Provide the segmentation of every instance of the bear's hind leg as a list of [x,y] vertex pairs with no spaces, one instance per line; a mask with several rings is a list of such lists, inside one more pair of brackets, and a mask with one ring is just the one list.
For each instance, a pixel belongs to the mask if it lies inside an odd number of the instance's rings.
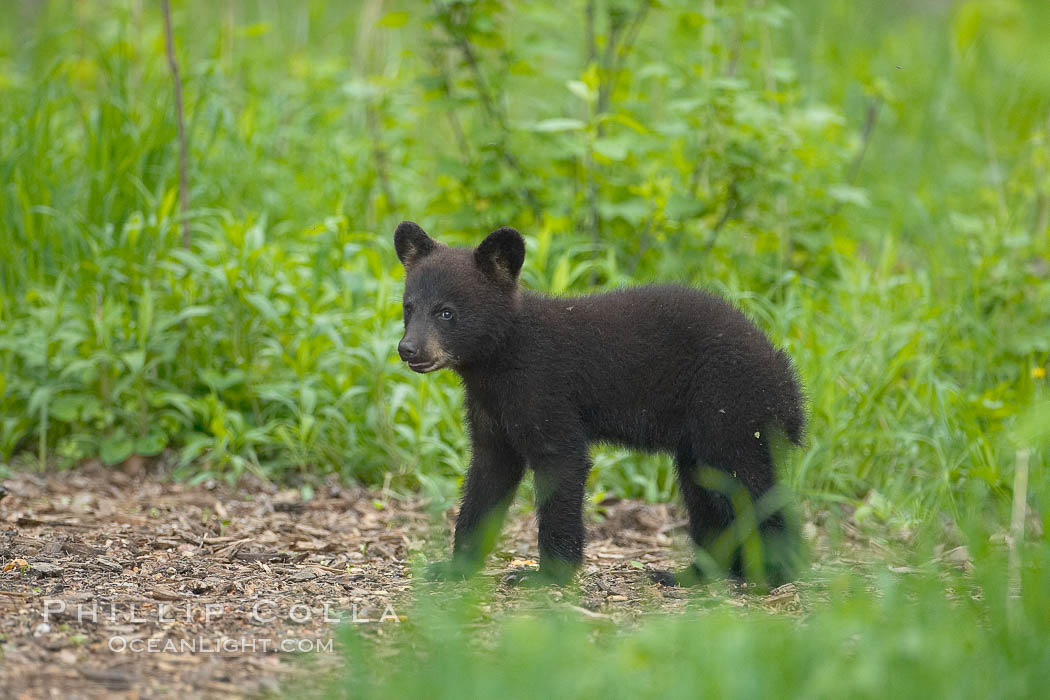
[[[718,568],[735,578],[778,585],[792,579],[800,560],[800,538],[796,522],[786,517],[786,507],[775,487],[775,472],[770,443],[766,436],[751,432],[737,440],[724,439],[717,448],[711,442],[680,452],[677,462],[679,479],[689,512],[694,542],[712,557]],[[753,537],[756,520],[759,538]],[[739,522],[745,516],[751,522]],[[711,465],[706,473],[703,465]]]
[[[716,553],[711,551],[716,545],[720,537],[733,522],[732,504],[724,494],[702,487],[698,482],[698,472],[699,462],[691,448],[680,449],[675,459],[675,466],[682,495],[689,519],[689,532],[692,540],[699,549],[714,557]],[[696,562],[680,571],[674,572],[659,570],[650,572],[650,576],[654,582],[670,586],[689,586],[698,584],[714,572],[705,572]],[[738,562],[718,562],[722,570],[730,569],[732,575],[738,575],[734,570]],[[736,559],[736,553],[729,553]]]

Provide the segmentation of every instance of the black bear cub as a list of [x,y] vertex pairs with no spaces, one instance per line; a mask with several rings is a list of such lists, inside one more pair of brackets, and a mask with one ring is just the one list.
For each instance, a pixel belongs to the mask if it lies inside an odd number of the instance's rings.
[[775,584],[790,579],[799,559],[799,534],[774,488],[773,448],[779,435],[799,445],[804,423],[803,401],[792,364],[742,313],[717,296],[680,286],[645,286],[580,297],[549,297],[521,289],[517,279],[525,257],[524,238],[513,228],[498,228],[473,250],[449,247],[429,237],[417,224],[405,221],[395,229],[395,247],[406,272],[403,306],[405,331],[397,352],[413,371],[424,373],[447,367],[459,373],[466,390],[466,412],[473,449],[456,526],[453,557],[428,568],[432,578],[466,577],[477,571],[497,539],[502,520],[527,467],[534,471],[538,515],[540,572],[517,578],[532,583],[565,583],[582,563],[584,540],[583,509],[591,443],[601,442],[672,454],[699,560],[681,573],[653,572],[653,579],[663,584],[691,584],[706,576],[726,574]]

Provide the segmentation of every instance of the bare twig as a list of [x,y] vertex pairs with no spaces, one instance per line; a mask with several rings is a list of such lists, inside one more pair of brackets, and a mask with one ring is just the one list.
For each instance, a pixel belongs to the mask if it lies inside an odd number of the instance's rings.
[[[588,148],[584,157],[584,166],[586,170],[587,184],[587,199],[590,218],[589,227],[593,244],[597,247],[600,242],[601,236],[601,219],[598,207],[598,199],[597,184],[594,173],[595,167],[595,162],[592,154],[590,148]],[[592,277],[595,276],[592,270]]]
[[627,267],[627,277],[633,277],[636,270],[642,259],[650,247],[651,241],[650,232],[652,228],[652,217],[646,220],[643,230],[638,236],[639,244],[638,248],[630,263]]
[[[388,209],[397,210],[389,176],[389,156],[383,142],[379,111],[373,101],[373,96],[365,96],[364,107],[367,129],[371,146],[376,175]],[[375,28],[382,14],[383,4],[382,0],[372,0],[363,7],[356,43],[356,62],[365,78],[369,77],[371,60],[365,48],[370,45],[371,38],[375,36]]]
[[585,46],[586,56],[585,65],[589,66],[595,59],[597,54],[595,34],[595,0],[587,0],[585,7]]
[[[621,29],[620,25],[610,21],[607,40],[601,61],[601,70],[599,76],[597,107],[596,113],[599,117],[607,111],[611,100],[611,72],[614,61],[618,36]],[[602,136],[603,124],[599,121],[598,128],[598,135]]]
[[860,168],[867,153],[870,142],[881,108],[883,102],[881,97],[873,97],[869,102],[866,112],[865,123],[862,132],[862,139],[861,148],[851,165],[849,173],[847,178],[847,182],[852,185],[858,177]]
[[188,218],[187,150],[187,143],[185,131],[181,81],[178,64],[174,54],[173,37],[169,0],[161,0],[161,8],[164,19],[165,29],[165,41],[167,60],[173,77],[175,106],[179,147],[179,190],[182,243],[183,247],[188,249],[191,245],[191,241]]
[[[595,165],[593,155],[589,146],[584,154],[583,163],[586,180],[586,196],[590,220],[587,227],[590,232],[592,243],[597,246],[600,239],[600,229],[601,223],[597,200],[597,188],[593,171]],[[588,0],[584,11],[586,42],[586,63],[588,67],[598,58],[595,27],[595,0]],[[599,106],[596,114],[600,114],[602,99],[602,81],[599,71]],[[596,275],[592,269],[591,276],[592,283]],[[589,111],[591,107],[588,102],[586,107]],[[601,126],[600,122],[598,128],[600,136]]]
[[381,132],[377,110],[370,104],[366,103],[365,110],[366,122],[372,146],[373,157],[380,186],[386,199],[387,208],[393,210],[397,208],[390,182],[389,173],[389,157],[381,138]]
[[[600,66],[602,70],[599,78],[597,112],[599,116],[608,111],[625,60],[636,39],[645,18],[651,6],[651,0],[642,0],[633,16],[625,23],[615,19],[610,14],[608,36]],[[589,14],[586,18],[588,23],[593,43],[593,17]],[[598,127],[599,137],[603,133],[603,125],[599,122]],[[593,7],[588,6],[587,11],[593,13]]]
[[725,226],[736,214],[738,210],[740,202],[736,178],[730,182],[727,201],[725,209],[713,228],[704,249],[705,254],[709,254],[713,248],[721,231]]
[[1050,194],[1044,191],[1039,193],[1037,197],[1035,222],[1033,233],[1040,234],[1045,231],[1050,225]]
[[741,49],[742,33],[738,28],[734,33],[734,38],[729,44],[729,59],[725,71],[726,77],[731,78],[735,77],[736,71]]
[[[624,62],[637,37],[645,17],[651,5],[651,0],[642,0],[633,16],[626,22],[609,11],[608,34],[600,62],[598,93],[594,116],[598,119],[595,132],[600,139],[604,135],[605,129],[601,118],[609,109]],[[590,232],[593,243],[598,246],[601,236],[601,220],[598,208],[597,184],[594,178],[594,158],[589,152],[585,159],[588,181],[587,195],[590,218]],[[594,24],[594,4],[592,0],[585,6],[585,21],[587,29],[588,63],[597,58]]]
[[[481,69],[480,62],[469,39],[455,26],[448,14],[447,8],[438,0],[434,0],[435,13],[442,26],[462,55],[474,78],[475,85],[484,111],[499,127],[501,136],[500,157],[524,180],[527,175],[526,171],[514,155],[509,151],[506,140],[509,129],[506,117],[500,105],[494,98]],[[536,221],[540,221],[542,217],[542,209],[537,196],[527,185],[523,185],[521,191]]]
[[446,25],[454,41],[464,57],[474,77],[475,82],[483,107],[487,114],[503,129],[507,128],[505,117],[497,102],[492,97],[472,44],[461,32],[453,29],[450,25]]
[[635,42],[651,5],[651,0],[642,0],[638,9],[627,26],[626,30],[623,35],[623,39],[614,56],[609,75],[610,81],[608,92],[610,96],[614,93],[624,62]]
[[1037,235],[1047,230],[1050,225],[1050,195],[1047,191],[1042,191],[1037,195],[1036,204],[1036,213],[1033,234]]
[[[1038,177],[1038,181],[1042,183],[1036,199],[1036,209],[1033,234],[1038,235],[1047,230],[1050,225],[1050,187],[1046,180],[1046,170],[1041,168],[1037,170]],[[1050,115],[1048,115],[1045,128],[1047,137],[1050,137]]]
[[[445,110],[445,112],[464,161],[470,161],[472,158],[472,153],[463,128],[455,109],[450,109]],[[442,70],[442,89],[446,97],[451,101],[454,99],[452,88],[452,81],[448,71]]]
[[[870,99],[866,112],[865,121],[862,131],[861,147],[851,164],[846,179],[847,184],[852,185],[856,182],[871,141],[883,101],[881,97],[876,96]],[[844,206],[844,202],[839,201],[829,213],[828,218],[834,217]]]

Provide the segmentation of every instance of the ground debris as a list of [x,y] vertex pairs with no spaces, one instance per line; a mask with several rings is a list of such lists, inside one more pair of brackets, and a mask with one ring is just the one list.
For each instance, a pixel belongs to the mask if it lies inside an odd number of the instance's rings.
[[[427,541],[429,519],[419,517],[423,503],[386,498],[382,510],[371,507],[375,494],[344,486],[310,502],[294,501],[296,491],[277,494],[267,485],[192,487],[94,466],[57,474],[19,474],[3,483],[6,494],[0,505],[0,683],[6,692],[34,697],[251,696],[277,692],[286,678],[303,672],[306,664],[296,662],[315,648],[333,664],[339,657],[322,646],[334,638],[337,621],[347,618],[379,620],[389,602],[407,594],[410,584],[406,543]],[[297,643],[290,649],[271,648],[287,639]]]
[[[383,625],[404,621],[411,612],[411,594],[447,598],[449,584],[412,584],[413,561],[442,555],[450,538],[453,513],[432,517],[419,499],[397,499],[386,493],[334,485],[307,502],[294,490],[277,491],[262,482],[234,488],[215,483],[194,487],[89,464],[75,471],[52,474],[20,474],[2,484],[8,495],[0,502],[0,687],[29,696],[93,697],[175,695],[198,697],[271,695],[289,683],[340,663],[338,645],[325,650],[340,620],[354,621],[365,634],[383,635]],[[575,616],[631,624],[654,612],[684,611],[697,593],[649,584],[647,569],[683,566],[690,553],[677,506],[613,499],[598,503],[590,520],[585,566],[573,588],[543,593],[545,604]],[[484,573],[492,578],[492,616],[537,605],[527,592],[499,583],[510,569],[537,566],[536,518],[520,505],[512,511],[501,545]],[[800,607],[797,587],[781,587],[766,598],[741,592],[739,604],[791,611]],[[290,640],[307,646],[281,650],[271,646]]]

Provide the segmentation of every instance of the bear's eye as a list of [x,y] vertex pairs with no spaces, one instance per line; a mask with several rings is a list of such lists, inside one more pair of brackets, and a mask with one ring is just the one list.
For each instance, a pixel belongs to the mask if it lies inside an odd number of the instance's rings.
[[454,316],[453,312],[451,310],[446,308],[439,311],[438,316],[441,320],[448,321],[452,320]]
[[411,314],[413,308],[412,304],[408,303],[404,304],[403,312],[406,317]]

